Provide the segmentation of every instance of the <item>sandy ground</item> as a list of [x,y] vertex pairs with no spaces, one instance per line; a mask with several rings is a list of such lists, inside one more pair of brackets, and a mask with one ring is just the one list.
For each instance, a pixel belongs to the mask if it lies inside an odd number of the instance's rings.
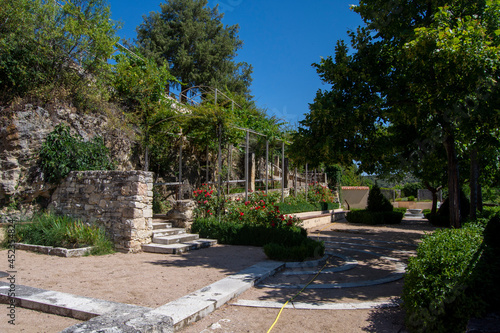
[[[95,257],[61,258],[20,251],[16,253],[17,284],[149,307],[158,307],[266,259],[261,248],[219,245],[212,248],[204,249],[180,255],[167,255],[147,253],[131,254],[117,254]],[[403,332],[404,312],[399,308],[366,310],[306,310],[284,309],[272,332]],[[328,249],[335,249],[341,245],[346,248],[352,246],[344,243],[357,243],[370,244],[381,254],[405,260],[411,254],[399,252],[416,249],[411,244],[416,245],[424,234],[434,229],[425,223],[410,221],[397,226],[379,226],[373,227],[336,223],[310,230],[310,235],[317,235],[328,241],[338,243],[327,243]],[[184,329],[183,332],[267,332],[279,314],[279,309],[255,308],[235,306],[230,303],[206,317]],[[330,290],[306,290],[295,302],[359,302],[390,299],[401,294],[402,280],[376,287]],[[0,305],[0,332],[19,332],[48,333],[57,332],[78,322],[77,320],[16,308],[16,326],[9,325],[6,305]],[[376,256],[353,252],[349,254],[361,263],[355,270],[322,278],[314,283],[336,283],[366,279],[365,274],[381,277],[395,268],[394,264]],[[286,301],[297,290],[256,287],[249,290],[237,298],[244,299]],[[287,277],[278,275],[263,283],[283,282],[300,283],[309,277]],[[0,271],[8,271],[7,251],[0,252]],[[332,260],[331,266],[339,264],[336,260]],[[375,241],[392,242],[387,244]]]

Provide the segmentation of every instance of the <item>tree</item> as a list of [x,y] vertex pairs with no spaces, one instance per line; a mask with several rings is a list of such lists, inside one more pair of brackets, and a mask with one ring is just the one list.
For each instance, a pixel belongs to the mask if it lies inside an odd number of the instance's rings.
[[[149,153],[152,143],[151,137],[157,132],[166,129],[167,132],[171,130],[172,122],[166,121],[173,117],[175,113],[170,106],[172,102],[164,93],[166,86],[171,82],[176,82],[175,78],[169,73],[166,65],[158,66],[153,60],[143,58],[141,54],[121,53],[115,56],[116,64],[113,68],[113,81],[115,89],[116,99],[120,100],[131,110],[128,114],[134,124],[138,124],[141,130],[140,137],[144,151],[144,170],[148,171],[150,159]],[[168,146],[164,140],[161,147]]]
[[[318,91],[310,112],[302,124],[302,141],[320,145],[320,153],[326,151],[330,160],[333,154],[346,154],[347,158],[334,156],[339,161],[359,160],[361,170],[372,173],[393,168],[395,158],[412,147],[427,156],[435,154],[441,147],[445,149],[450,200],[450,219],[453,227],[460,227],[458,157],[456,143],[465,137],[476,138],[479,133],[490,135],[492,126],[484,121],[491,118],[497,124],[499,117],[498,109],[494,102],[497,85],[499,58],[498,45],[499,1],[471,2],[451,1],[447,7],[445,1],[419,2],[404,3],[399,0],[364,0],[352,9],[361,15],[366,25],[350,33],[353,52],[349,51],[344,42],[338,42],[335,51],[335,58],[329,57],[314,65],[323,81],[332,85],[331,91]],[[403,133],[414,140],[404,145],[398,144],[397,140]],[[407,164],[407,168],[421,168],[423,163]],[[321,125],[321,118],[328,119],[328,125]],[[402,158],[398,164],[405,163]]]
[[61,6],[55,1],[31,0],[0,0],[1,11],[0,12],[0,88],[3,92],[3,101],[8,102],[16,97],[23,97],[28,93],[39,97],[50,96],[57,92],[60,98],[66,91],[75,104],[83,99],[108,94],[105,88],[107,76],[110,72],[110,66],[107,62],[114,50],[114,46],[118,39],[115,35],[117,26],[110,19],[109,8],[103,0],[77,0],[65,1]]
[[224,26],[221,21],[224,15],[218,12],[218,7],[212,8],[207,6],[207,0],[170,0],[160,5],[162,12],[153,12],[144,18],[144,22],[137,28],[137,47],[146,57],[154,59],[158,64],[167,63],[171,73],[187,88],[205,85],[228,90],[249,96],[249,88],[251,81],[252,67],[244,62],[235,63],[236,52],[241,48],[243,42],[238,38],[238,25]]

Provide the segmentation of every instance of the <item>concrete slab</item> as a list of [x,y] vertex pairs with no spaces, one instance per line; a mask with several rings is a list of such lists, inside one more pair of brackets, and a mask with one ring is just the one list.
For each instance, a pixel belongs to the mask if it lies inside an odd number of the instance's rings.
[[[285,309],[289,308],[311,310],[347,310],[370,309],[378,308],[397,307],[401,304],[397,301],[389,300],[390,301],[371,302],[349,303],[319,303],[291,302],[286,305]],[[248,300],[237,300],[236,302],[230,305],[251,307],[270,308],[282,308],[285,303],[283,302],[266,301]]]
[[101,333],[105,332],[110,333],[136,333],[140,332],[157,333],[173,333],[174,331],[172,318],[159,315],[153,314],[148,310],[138,310],[127,313],[113,313],[96,317],[85,322],[74,325],[63,330],[59,333]]
[[171,317],[173,320],[174,330],[179,330],[187,325],[200,319],[207,315],[228,301],[239,295],[250,288],[256,283],[284,268],[284,263],[270,261],[266,261],[257,264],[228,277],[218,281],[208,286],[153,310],[151,313]]
[[115,312],[128,312],[140,310],[152,310],[149,308],[137,306],[97,299],[54,291],[50,291],[42,289],[19,285],[15,285],[15,297],[8,297],[10,287],[10,283],[0,282],[0,303],[8,304],[13,298],[16,305],[21,307],[58,315],[65,316],[81,320],[88,320],[94,317]]

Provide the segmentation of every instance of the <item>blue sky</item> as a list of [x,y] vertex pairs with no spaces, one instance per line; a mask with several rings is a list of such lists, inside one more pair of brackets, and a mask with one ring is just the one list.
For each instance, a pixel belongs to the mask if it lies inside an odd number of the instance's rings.
[[[362,22],[358,15],[349,9],[349,5],[358,2],[354,0],[323,0],[303,1],[293,0],[283,1],[261,0],[209,0],[209,7],[219,4],[219,10],[225,13],[223,21],[225,25],[239,24],[239,37],[244,43],[243,47],[238,53],[237,61],[245,61],[253,66],[252,94],[258,106],[267,109],[268,115],[274,115],[294,125],[304,118],[304,114],[309,112],[308,104],[313,102],[317,90],[329,88],[323,85],[311,64],[320,61],[321,56],[326,57],[333,54],[335,44],[338,39],[347,39],[347,29],[356,29]],[[144,0],[140,1],[124,0],[108,0],[111,7],[112,19],[121,21],[123,27],[117,34],[122,38],[133,40],[136,36],[135,28],[143,22],[143,16],[152,11],[159,11],[161,0]]]

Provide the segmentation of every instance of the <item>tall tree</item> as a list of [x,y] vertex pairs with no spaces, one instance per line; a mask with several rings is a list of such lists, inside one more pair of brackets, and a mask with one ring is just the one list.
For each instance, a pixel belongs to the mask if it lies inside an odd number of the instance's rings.
[[[432,1],[420,2],[397,0],[364,0],[352,9],[363,17],[366,26],[350,33],[353,52],[342,41],[337,44],[335,58],[329,57],[314,65],[323,81],[332,85],[331,91],[319,91],[311,107],[311,112],[302,124],[304,137],[311,142],[322,142],[328,146],[329,153],[348,152],[349,159],[361,161],[360,169],[370,172],[386,168],[395,156],[409,148],[398,144],[396,133],[406,133],[413,138],[413,147],[431,155],[443,146],[446,154],[451,223],[452,227],[460,227],[458,162],[456,142],[466,135],[473,138],[478,133],[490,133],[491,126],[485,122],[486,117],[499,120],[498,108],[490,102],[494,99],[498,76],[499,49],[499,1]],[[331,119],[327,136],[320,134],[323,130],[318,121],[321,117]],[[468,119],[481,119],[472,126]],[[486,109],[477,106],[490,105]],[[320,140],[311,140],[314,136]]]
[[117,27],[110,19],[109,5],[103,0],[69,0],[59,4],[55,1],[31,0],[0,0],[0,71],[0,89],[4,96],[0,96],[6,102],[15,97],[22,97],[27,94],[43,94],[52,95],[54,90],[58,90],[58,98],[63,93],[69,92],[74,101],[82,97],[82,91],[94,96],[107,93],[106,84],[107,76],[110,72],[110,66],[107,62],[114,50],[114,46],[118,39],[115,35]]
[[202,85],[207,85],[221,89],[226,89],[249,97],[252,67],[245,62],[235,62],[236,52],[241,48],[243,44],[238,35],[238,25],[224,26],[221,21],[224,15],[218,11],[218,7],[210,8],[207,0],[169,0],[160,5],[162,12],[151,12],[137,29],[137,46],[146,57],[150,57],[156,60],[158,64],[166,62],[172,74],[185,85],[183,90]]

